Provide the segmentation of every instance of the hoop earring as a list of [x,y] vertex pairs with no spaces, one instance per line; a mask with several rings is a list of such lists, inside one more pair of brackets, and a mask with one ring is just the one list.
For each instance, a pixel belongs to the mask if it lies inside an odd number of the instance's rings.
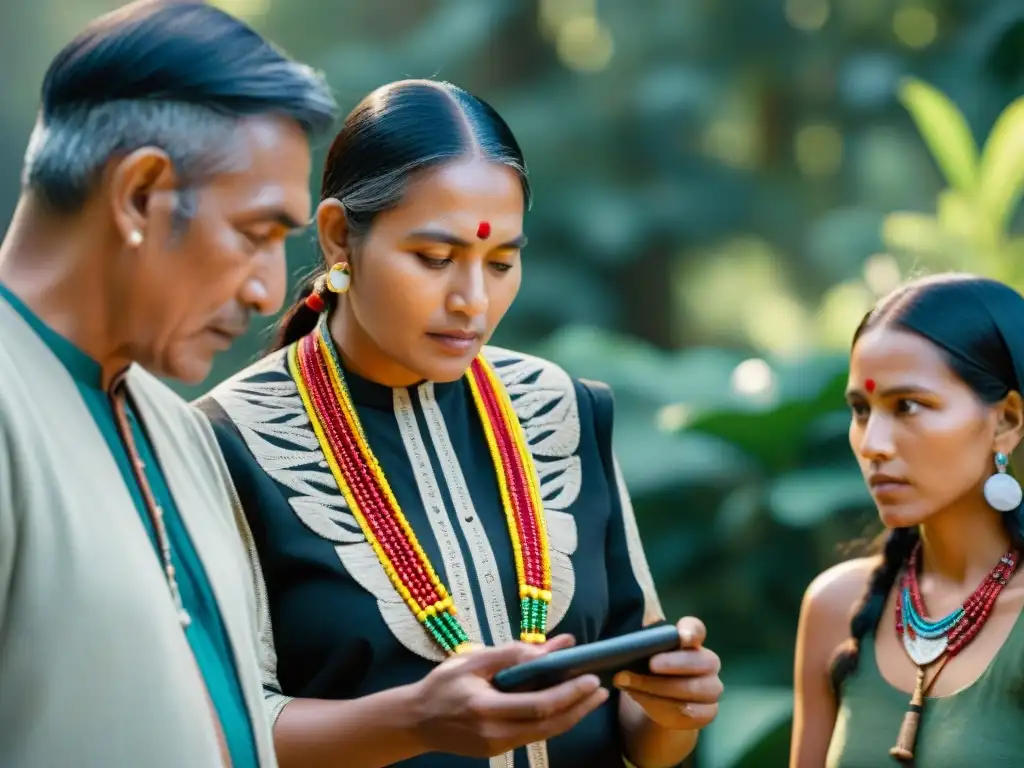
[[342,294],[348,291],[351,283],[351,276],[349,266],[346,262],[340,262],[331,267],[327,275],[326,286],[331,292],[338,294]]
[[1024,498],[1024,492],[1016,479],[1007,473],[1008,457],[1003,452],[997,452],[995,456],[996,474],[989,477],[984,486],[983,491],[986,502],[994,509],[1000,512],[1009,512],[1018,508]]

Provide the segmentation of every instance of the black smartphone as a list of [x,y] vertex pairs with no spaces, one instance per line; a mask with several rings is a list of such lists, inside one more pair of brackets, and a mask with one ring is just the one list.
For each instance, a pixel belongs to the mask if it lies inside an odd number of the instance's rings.
[[604,686],[610,686],[612,678],[619,672],[630,671],[642,674],[649,674],[648,660],[656,654],[678,649],[680,644],[678,629],[673,625],[662,625],[645,629],[625,635],[552,652],[540,658],[498,671],[492,682],[497,689],[504,692],[522,692],[542,690],[585,674],[597,674]]

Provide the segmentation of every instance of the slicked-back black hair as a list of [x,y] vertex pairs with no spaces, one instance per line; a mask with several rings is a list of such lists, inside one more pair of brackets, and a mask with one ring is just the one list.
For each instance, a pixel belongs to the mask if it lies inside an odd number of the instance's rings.
[[[450,83],[425,80],[404,80],[382,86],[364,98],[349,114],[330,148],[323,174],[321,199],[335,198],[343,204],[351,237],[358,238],[364,235],[378,215],[399,203],[411,178],[428,169],[463,157],[476,155],[514,170],[520,178],[526,207],[530,207],[532,195],[523,153],[506,121],[487,102]],[[312,276],[300,287],[295,304],[281,319],[273,348],[281,349],[314,329],[318,315],[304,304],[315,285]],[[331,293],[324,297],[329,303],[335,301]]]
[[231,134],[240,119],[260,115],[277,115],[296,121],[311,137],[330,128],[337,110],[332,94],[320,75],[285,56],[245,23],[204,2],[166,0],[142,0],[96,19],[57,54],[46,72],[42,88],[40,115],[26,154],[23,183],[57,211],[74,212],[85,203],[106,163],[115,155],[151,145],[166,151],[186,182],[230,146]]

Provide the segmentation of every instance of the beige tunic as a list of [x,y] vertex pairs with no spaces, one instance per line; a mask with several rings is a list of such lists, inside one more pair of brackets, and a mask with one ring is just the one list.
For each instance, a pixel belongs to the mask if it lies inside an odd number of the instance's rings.
[[[220,751],[204,685],[177,619],[161,567],[113,457],[67,370],[8,303],[0,301],[0,765],[4,768],[202,768],[219,765]],[[271,736],[264,717],[260,677],[254,649],[254,603],[245,557],[233,522],[233,488],[208,422],[159,381],[136,366],[128,375],[128,385],[217,599],[235,656],[263,767],[276,765]]]

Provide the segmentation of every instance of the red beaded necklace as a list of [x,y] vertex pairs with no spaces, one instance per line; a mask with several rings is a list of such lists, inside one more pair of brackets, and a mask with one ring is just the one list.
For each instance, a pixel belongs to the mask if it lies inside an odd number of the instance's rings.
[[[1012,550],[1004,554],[998,563],[957,611],[950,615],[950,627],[945,636],[947,644],[943,655],[953,657],[972,641],[989,618],[997,597],[1009,581],[1017,566],[1019,559],[1019,552]],[[901,593],[907,592],[913,609],[921,618],[928,614],[920,590],[917,573],[921,546],[918,542],[908,561],[901,584]],[[915,634],[912,622],[904,622],[904,600],[898,599],[895,606],[896,630],[898,637],[902,642],[905,633]]]
[[[919,541],[908,560],[895,608],[895,625],[898,638],[918,670],[914,691],[895,743],[888,753],[901,762],[912,762],[919,727],[928,693],[946,664],[973,640],[987,621],[998,596],[1016,570],[1019,560],[1019,552],[1012,550],[1003,555],[990,573],[961,606],[943,618],[935,621],[927,620],[927,611],[920,591],[917,573],[921,547]],[[926,681],[927,671],[934,663],[936,668],[930,681]]]
[[[396,591],[445,653],[457,653],[470,646],[470,639],[456,617],[457,609],[403,513],[366,438],[346,384],[342,368],[323,316],[317,330],[292,345],[288,353],[289,367],[317,439],[340,490]],[[465,376],[482,424],[494,467],[510,536],[518,580],[518,594],[522,614],[520,640],[529,643],[545,643],[551,592],[551,571],[545,518],[537,473],[525,437],[510,400],[495,371],[482,357],[476,358]]]

